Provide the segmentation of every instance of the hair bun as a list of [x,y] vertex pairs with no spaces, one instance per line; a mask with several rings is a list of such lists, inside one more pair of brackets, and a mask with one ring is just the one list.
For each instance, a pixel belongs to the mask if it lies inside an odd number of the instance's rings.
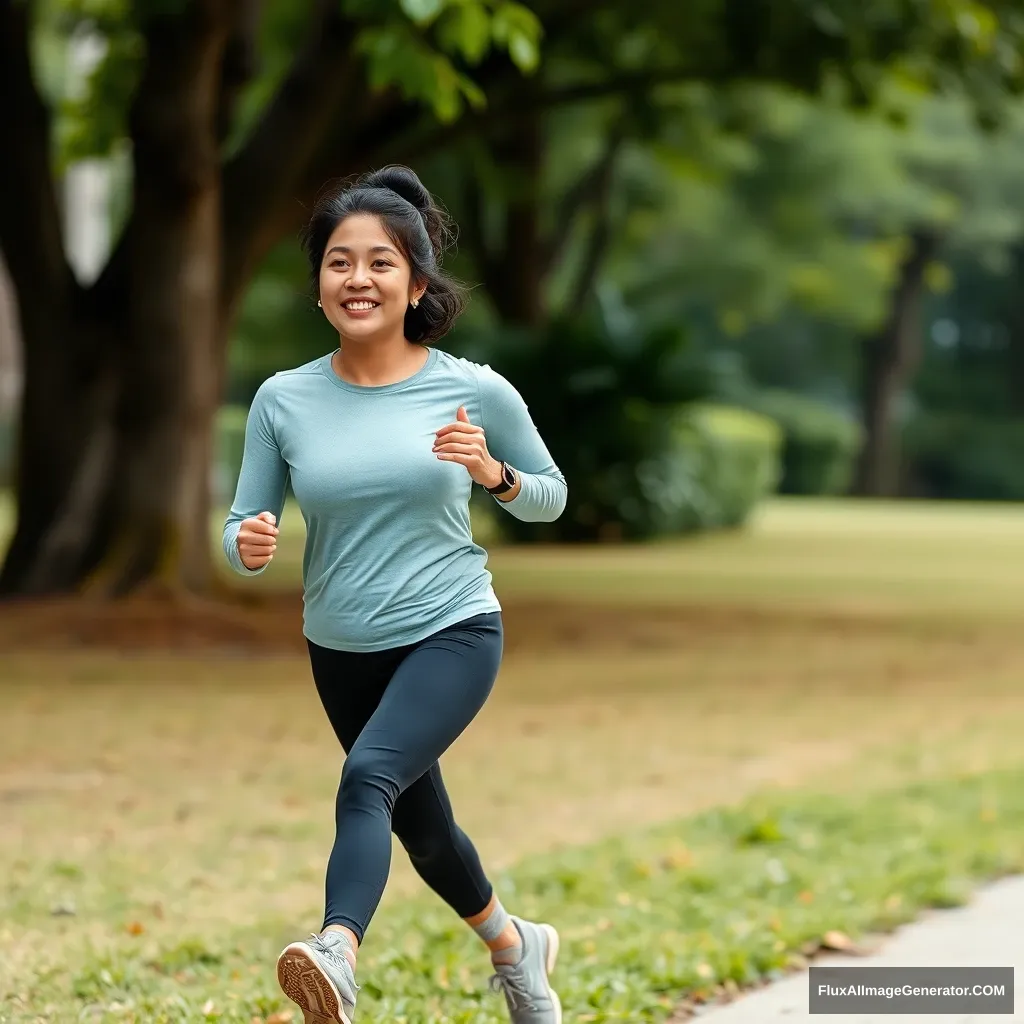
[[422,216],[436,259],[439,265],[444,254],[455,239],[455,231],[446,211],[435,199],[412,169],[404,165],[392,164],[368,173],[358,180],[357,187],[389,189],[408,201]]
[[425,215],[433,205],[432,197],[415,172],[409,168],[401,165],[391,165],[369,173],[360,182],[361,186],[371,188],[386,188],[395,192]]

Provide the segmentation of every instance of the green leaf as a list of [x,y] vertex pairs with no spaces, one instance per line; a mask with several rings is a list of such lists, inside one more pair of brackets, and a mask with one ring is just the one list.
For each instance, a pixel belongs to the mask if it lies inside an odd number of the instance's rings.
[[464,97],[476,104],[483,95],[473,83],[465,82],[446,57],[432,49],[418,36],[410,30],[397,30],[392,28],[367,30],[360,38],[359,49],[366,54],[370,84],[376,90],[397,84],[406,98],[426,103],[439,120],[448,123],[456,119],[462,111]]
[[400,4],[403,11],[414,23],[421,25],[427,24],[437,17],[445,5],[445,0],[400,0]]
[[542,29],[541,24],[532,11],[520,4],[513,2],[500,3],[495,11],[492,21],[491,29],[494,40],[498,45],[506,46],[511,58],[521,70],[528,71],[535,69],[540,59],[539,46]]
[[512,59],[519,69],[525,72],[529,72],[535,70],[539,63],[540,53],[535,41],[524,34],[516,33],[509,39],[509,53]]
[[474,109],[480,110],[486,107],[486,95],[474,81],[463,74],[459,74],[458,79],[459,87],[462,94]]
[[460,53],[469,63],[477,63],[484,57],[490,45],[491,27],[488,15],[480,4],[473,2],[450,6],[438,26],[438,36],[442,46],[449,52]]

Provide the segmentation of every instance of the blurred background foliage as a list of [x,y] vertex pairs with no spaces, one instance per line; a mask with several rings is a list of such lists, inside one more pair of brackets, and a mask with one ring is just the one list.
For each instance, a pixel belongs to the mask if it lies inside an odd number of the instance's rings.
[[[396,96],[414,111],[373,153],[410,160],[461,226],[450,269],[474,286],[472,309],[443,344],[454,353],[491,364],[519,387],[572,486],[569,513],[557,524],[500,523],[505,539],[579,541],[629,539],[741,525],[767,493],[1024,500],[1024,338],[1020,299],[1024,260],[1024,102],[1019,97],[1024,13],[1011,3],[967,1],[785,0],[559,4],[474,0],[343,0],[339,15],[357,30],[348,46],[373,97]],[[149,4],[127,0],[40,0],[30,37],[37,84],[53,111],[53,160],[56,176],[84,160],[103,161],[113,181],[107,213],[113,238],[132,215],[132,104],[147,66]],[[296,234],[302,203],[298,198],[230,310],[223,405],[216,422],[215,499],[230,500],[248,402],[267,375],[318,356],[337,343],[309,296]],[[272,0],[262,9],[249,42],[252,64],[223,135],[224,160],[243,154],[276,101],[319,9],[313,0]],[[68,48],[85,33],[101,53],[85,77],[69,72]],[[11,477],[13,424],[8,422],[5,473]]]
[[[557,525],[504,524],[509,538],[608,539],[741,524],[763,494],[841,495],[855,490],[865,440],[866,348],[891,314],[910,233],[926,229],[940,239],[922,271],[922,292],[911,360],[887,413],[897,468],[890,494],[943,499],[1024,500],[1024,351],[1019,300],[1024,238],[1024,108],[1010,104],[998,131],[981,125],[964,100],[904,95],[897,120],[888,110],[855,111],[775,86],[723,91],[680,89],[648,139],[611,138],[596,111],[589,120],[575,109],[551,120],[541,213],[551,219],[574,178],[615,154],[607,200],[558,237],[564,254],[542,282],[543,316],[518,324],[508,297],[477,284],[472,312],[444,345],[458,354],[490,363],[516,381],[574,486],[571,514]],[[246,299],[232,348],[230,401],[244,407],[261,380],[277,368],[320,355],[333,341],[304,290],[305,271],[293,239],[286,239],[267,260]],[[472,145],[422,166],[424,176],[466,225],[464,176],[491,173]],[[469,281],[483,281],[479,241],[464,230],[454,268]],[[491,224],[499,218],[502,199],[475,196]],[[225,420],[239,431],[243,417]]]

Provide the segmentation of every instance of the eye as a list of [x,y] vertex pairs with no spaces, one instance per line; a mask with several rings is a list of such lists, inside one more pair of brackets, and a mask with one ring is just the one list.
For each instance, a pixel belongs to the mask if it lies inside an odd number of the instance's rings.
[[384,259],[379,259],[374,262],[374,266],[389,267],[393,265],[388,261]]

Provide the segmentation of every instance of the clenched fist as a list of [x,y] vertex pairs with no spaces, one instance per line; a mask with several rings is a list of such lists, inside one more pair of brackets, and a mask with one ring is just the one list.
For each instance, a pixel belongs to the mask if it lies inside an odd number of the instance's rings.
[[256,570],[268,564],[276,550],[278,531],[275,514],[268,512],[262,512],[256,517],[241,521],[237,540],[238,551],[242,562],[249,570]]
[[475,482],[485,487],[494,487],[501,483],[502,477],[501,465],[489,453],[483,428],[470,422],[466,409],[461,405],[457,411],[455,422],[447,424],[437,431],[433,450],[439,460],[456,462],[462,464]]

